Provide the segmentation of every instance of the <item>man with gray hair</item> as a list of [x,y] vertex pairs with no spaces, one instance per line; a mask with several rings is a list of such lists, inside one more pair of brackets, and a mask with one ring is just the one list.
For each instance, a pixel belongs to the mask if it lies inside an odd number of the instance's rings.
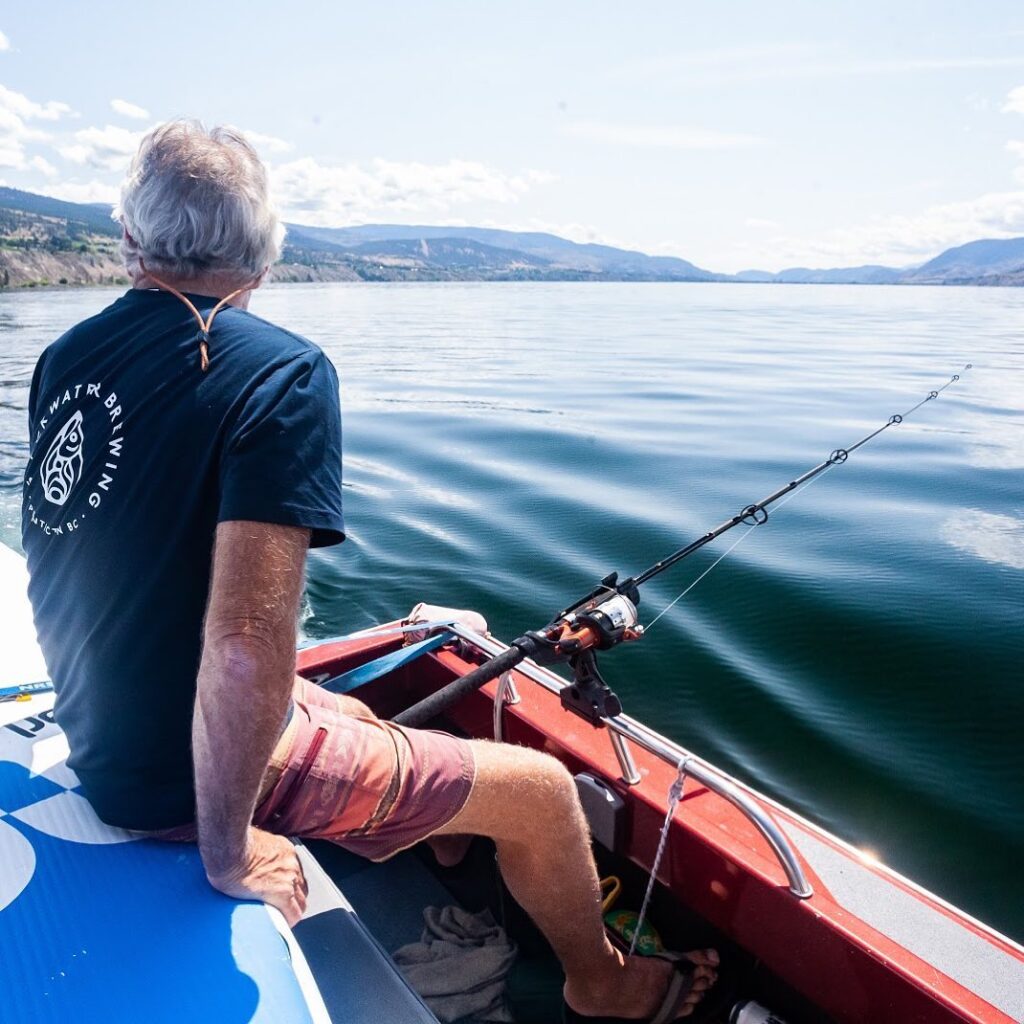
[[603,933],[597,876],[573,780],[557,761],[536,751],[403,728],[381,721],[360,701],[327,693],[295,676],[297,620],[307,548],[343,541],[340,415],[336,372],[322,352],[304,339],[247,313],[248,300],[276,260],[283,232],[269,200],[265,167],[238,131],[175,120],[144,138],[121,192],[122,252],[134,287],[102,312],[71,329],[40,356],[29,395],[30,457],[25,473],[23,532],[37,632],[57,694],[55,714],[70,743],[69,761],[100,818],[111,824],[176,840],[197,839],[210,884],[231,896],[266,900],[294,923],[305,909],[306,885],[289,836],[320,836],[376,860],[428,838],[441,858],[456,857],[462,834],[492,836],[508,888],[545,933],[565,967],[569,1019],[687,1017],[715,977],[713,951],[691,954],[685,970],[661,960],[622,958]]

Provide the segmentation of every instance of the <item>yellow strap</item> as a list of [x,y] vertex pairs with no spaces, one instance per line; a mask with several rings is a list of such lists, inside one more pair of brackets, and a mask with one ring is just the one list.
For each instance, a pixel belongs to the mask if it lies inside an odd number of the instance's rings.
[[143,273],[159,287],[180,299],[190,310],[198,323],[200,331],[199,342],[201,371],[206,372],[209,367],[209,334],[215,317],[219,311],[238,295],[255,287],[255,281],[236,290],[219,300],[205,321],[197,308],[185,294],[157,277],[145,267],[144,263],[140,257],[139,263]]
[[621,880],[616,876],[609,876],[600,880],[600,885],[602,896],[602,903],[601,905],[602,913],[606,913],[614,904],[620,895],[622,888]]

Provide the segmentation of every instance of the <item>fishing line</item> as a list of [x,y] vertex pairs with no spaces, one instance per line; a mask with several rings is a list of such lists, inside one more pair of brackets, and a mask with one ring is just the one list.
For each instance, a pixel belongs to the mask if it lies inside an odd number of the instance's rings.
[[[751,524],[747,530],[706,569],[695,579],[649,623],[645,627],[645,633],[649,632],[652,626],[677,604],[691,591],[719,564],[760,526],[766,521],[762,520]],[[828,466],[821,474],[805,482],[802,486],[791,492],[777,503],[774,514],[777,515],[779,510],[794,497],[808,488],[815,481],[823,478],[835,465]]]
[[645,633],[649,632],[652,627],[670,610],[701,582],[708,574],[757,529],[760,524],[753,524],[706,569],[695,579],[672,601],[645,626]]

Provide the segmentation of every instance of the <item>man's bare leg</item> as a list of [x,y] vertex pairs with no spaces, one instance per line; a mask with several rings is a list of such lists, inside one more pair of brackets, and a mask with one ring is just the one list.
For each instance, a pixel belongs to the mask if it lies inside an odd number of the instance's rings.
[[[473,790],[463,810],[435,835],[482,834],[495,840],[501,873],[509,889],[550,942],[566,973],[565,997],[570,1006],[580,1014],[647,1018],[660,1007],[673,965],[661,960],[639,957],[625,959],[607,940],[601,916],[599,882],[590,846],[589,831],[579,803],[575,783],[564,766],[550,756],[528,748],[473,740],[477,769]],[[695,964],[694,982],[683,1015],[688,1015],[715,978],[716,952],[700,951],[689,956]]]
[[464,858],[474,837],[468,834],[442,834],[436,833],[426,839],[439,865],[443,867],[453,867],[459,864]]

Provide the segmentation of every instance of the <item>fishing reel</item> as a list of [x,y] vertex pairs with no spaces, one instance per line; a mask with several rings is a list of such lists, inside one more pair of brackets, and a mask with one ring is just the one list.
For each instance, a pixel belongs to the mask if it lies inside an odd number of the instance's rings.
[[545,628],[526,634],[535,646],[533,659],[543,665],[566,660],[573,674],[573,683],[561,691],[561,705],[595,725],[622,712],[622,703],[599,673],[595,651],[610,649],[623,642],[637,640],[643,636],[636,606],[639,602],[639,591],[631,579],[618,583],[617,573],[603,579],[601,585],[584,598],[561,612]]

